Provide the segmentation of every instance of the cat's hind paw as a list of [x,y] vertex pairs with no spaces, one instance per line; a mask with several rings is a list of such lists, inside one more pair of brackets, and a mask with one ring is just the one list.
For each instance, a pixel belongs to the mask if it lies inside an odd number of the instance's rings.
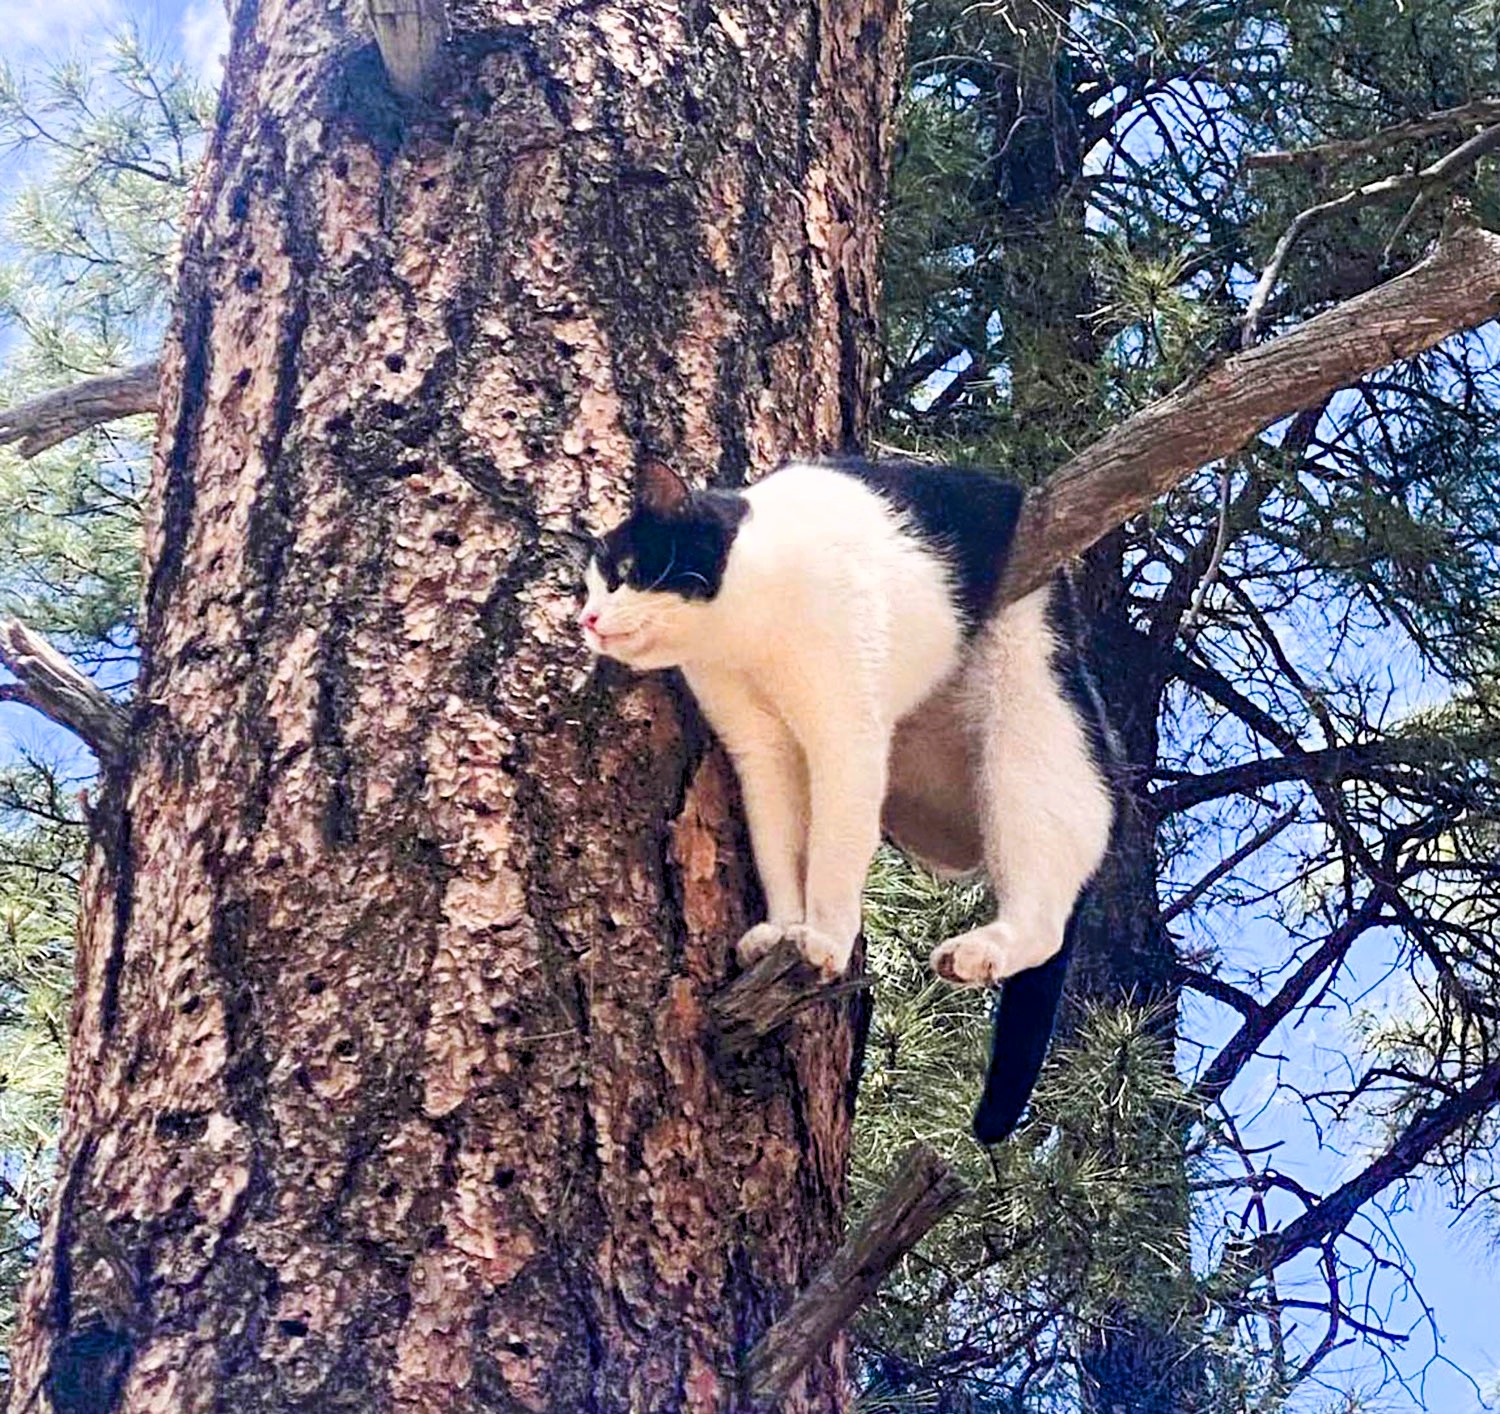
[[766,922],[754,926],[744,933],[736,945],[736,954],[741,965],[745,967],[752,966],[773,949],[786,933],[785,926],[776,923]]
[[997,985],[1008,977],[1044,962],[1057,951],[1057,946],[1038,945],[1004,920],[958,935],[943,942],[932,952],[931,961],[935,972],[943,978],[960,986],[985,987]]

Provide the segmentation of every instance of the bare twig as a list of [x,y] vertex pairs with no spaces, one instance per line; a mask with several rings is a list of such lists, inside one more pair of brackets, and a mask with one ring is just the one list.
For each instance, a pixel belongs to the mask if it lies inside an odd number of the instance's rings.
[[1217,579],[1229,536],[1229,522],[1231,506],[1232,472],[1227,463],[1221,470],[1221,494],[1216,529],[1207,565],[1195,588],[1191,602],[1179,625],[1179,632],[1186,640],[1196,636],[1205,608],[1207,597]]
[[1386,150],[1399,144],[1417,141],[1474,126],[1500,123],[1500,98],[1485,98],[1448,110],[1435,112],[1423,118],[1385,128],[1363,138],[1330,141],[1300,149],[1254,153],[1244,159],[1246,168],[1259,169],[1331,163]]
[[742,1369],[742,1383],[754,1404],[768,1405],[782,1398],[804,1368],[822,1352],[894,1266],[928,1231],[963,1202],[967,1194],[961,1181],[936,1154],[920,1143],[905,1155],[895,1178],[878,1198],[865,1219],[748,1355]]
[[105,768],[123,754],[128,740],[129,715],[41,637],[13,619],[0,621],[0,659],[19,681],[16,687],[4,694],[7,699],[21,701],[79,736],[93,751]]
[[1492,1062],[1469,1087],[1454,1094],[1436,1106],[1419,1113],[1379,1158],[1285,1227],[1261,1236],[1250,1247],[1247,1260],[1254,1270],[1267,1271],[1342,1231],[1352,1218],[1377,1193],[1412,1172],[1435,1146],[1455,1134],[1465,1125],[1486,1112],[1500,1097],[1500,1061]]
[[421,97],[429,90],[440,66],[443,48],[448,37],[448,23],[445,0],[366,0],[378,49],[393,87],[407,98]]
[[1232,452],[1271,423],[1317,402],[1375,369],[1431,348],[1453,333],[1479,325],[1500,313],[1500,237],[1467,226],[1447,231],[1433,254],[1403,274],[1314,318],[1284,336],[1236,355],[1188,386],[1137,413],[1066,464],[1026,499],[1003,591],[1006,600],[1017,599],[1046,583],[1054,571],[1199,467]]
[[816,1003],[869,987],[869,979],[857,978],[829,983],[804,959],[795,944],[784,939],[754,965],[713,997],[710,1006],[719,1054],[731,1056],[748,1050],[799,1012]]
[[1175,780],[1157,789],[1150,798],[1152,810],[1161,817],[1230,795],[1249,795],[1270,785],[1293,781],[1333,785],[1390,767],[1428,769],[1468,761],[1482,748],[1475,739],[1396,735],[1372,741],[1308,751],[1296,750],[1279,757],[1266,757]]
[[1432,199],[1450,186],[1480,158],[1500,146],[1500,122],[1475,135],[1423,171],[1423,184],[1385,246],[1382,257],[1382,268],[1390,266],[1396,245],[1403,238]]
[[1248,1014],[1238,1031],[1207,1066],[1193,1087],[1193,1096],[1205,1103],[1218,1100],[1269,1035],[1292,1011],[1326,971],[1338,965],[1355,941],[1382,920],[1382,899],[1372,895],[1357,909],[1301,964],[1273,997],[1259,1006],[1253,1015]]
[[1500,123],[1477,134],[1421,171],[1396,174],[1365,185],[1300,212],[1284,231],[1248,302],[1241,329],[1241,346],[1248,349],[1256,340],[1261,316],[1293,246],[1310,226],[1337,212],[1373,204],[1390,196],[1416,192],[1418,200],[1400,224],[1397,235],[1404,233],[1428,196],[1446,187],[1483,155],[1500,145]]
[[1192,990],[1217,1000],[1248,1018],[1258,1016],[1260,1009],[1260,1003],[1246,992],[1211,974],[1199,971],[1179,962],[1173,966],[1171,976],[1177,986]]
[[154,360],[118,372],[94,377],[38,397],[0,413],[0,446],[16,444],[19,455],[28,459],[93,426],[137,414],[157,411],[160,363]]
[[1181,896],[1160,913],[1160,924],[1166,925],[1193,907],[1215,884],[1235,870],[1242,863],[1274,839],[1299,816],[1299,805],[1293,805],[1256,833],[1252,838],[1221,861]]

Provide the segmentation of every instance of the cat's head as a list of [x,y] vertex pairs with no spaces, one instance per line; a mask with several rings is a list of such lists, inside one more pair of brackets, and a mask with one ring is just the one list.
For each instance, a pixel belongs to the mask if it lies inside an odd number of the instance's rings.
[[742,496],[727,491],[694,491],[666,466],[652,461],[639,473],[632,514],[599,539],[586,573],[587,599],[578,618],[589,650],[642,670],[682,665],[704,647],[735,535],[750,506]]

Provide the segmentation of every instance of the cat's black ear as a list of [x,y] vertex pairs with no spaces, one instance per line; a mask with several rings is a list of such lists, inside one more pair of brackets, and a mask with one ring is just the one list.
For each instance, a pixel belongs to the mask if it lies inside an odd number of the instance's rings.
[[636,484],[636,498],[639,506],[650,513],[663,517],[675,516],[685,508],[690,497],[690,489],[680,477],[661,461],[650,460],[644,464],[638,474]]

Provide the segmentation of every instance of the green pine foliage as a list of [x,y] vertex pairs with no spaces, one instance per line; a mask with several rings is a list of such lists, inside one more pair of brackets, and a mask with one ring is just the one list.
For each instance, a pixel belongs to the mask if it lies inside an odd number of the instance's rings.
[[50,1186],[53,1150],[66,1051],[66,1013],[72,973],[72,947],[85,828],[76,786],[49,762],[22,755],[0,773],[0,1339],[8,1349],[13,1294],[32,1260]]
[[[0,242],[0,328],[7,335],[0,398],[7,406],[45,390],[154,356],[160,340],[175,261],[179,220],[208,119],[210,96],[183,72],[154,56],[133,29],[116,32],[89,61],[73,59],[36,75],[0,69],[0,142],[14,186]],[[144,486],[149,419],[135,419],[94,430],[26,463],[9,453],[0,458],[0,609],[60,638],[87,663],[128,661],[139,570],[139,505]]]
[[[866,914],[877,999],[857,1131],[858,1192],[873,1189],[903,1142],[919,1136],[943,1150],[977,1189],[972,1209],[933,1233],[862,1320],[857,1342],[872,1408],[1011,1414],[1101,1409],[1273,1412],[1415,1406],[1400,1380],[1422,1364],[1385,1358],[1431,1335],[1382,1323],[1421,1283],[1383,1216],[1402,1185],[1369,1201],[1329,1240],[1265,1272],[1245,1254],[1326,1194],[1330,1175],[1270,1156],[1292,1130],[1372,1161],[1492,1066],[1500,1050],[1496,698],[1500,351],[1491,333],[1462,337],[1337,396],[1309,424],[1274,429],[1223,468],[1207,468],[1111,540],[1083,570],[1084,593],[1112,627],[1094,653],[1106,693],[1128,721],[1136,799],[1293,749],[1373,751],[1321,780],[1228,781],[1192,808],[1161,810],[1149,888],[1165,909],[1190,991],[1098,993],[1065,1027],[1024,1127],[987,1162],[966,1134],[987,1045],[983,1003],[932,990],[924,953],[979,901],[887,862],[877,869]],[[1237,348],[1247,296],[1297,213],[1370,182],[1432,163],[1476,128],[1384,142],[1319,162],[1250,167],[1246,154],[1353,139],[1500,92],[1494,7],[1402,0],[1343,6],[1294,3],[918,3],[912,7],[912,68],[888,225],[885,439],[917,453],[992,466],[1033,482],[1132,410],[1168,392]],[[1450,211],[1500,227],[1500,185],[1489,157],[1413,209],[1410,191],[1314,220],[1286,261],[1261,325],[1266,337],[1418,260]],[[1430,1149],[1412,1175],[1492,1227],[1496,1122],[1488,1108]],[[1193,1086],[1250,1008],[1346,936],[1353,936],[1219,1099]],[[1120,643],[1162,644],[1195,666],[1154,683]],[[1112,1343],[1147,1356],[1132,1387],[1098,1359]],[[1151,1345],[1170,1350],[1174,1388],[1148,1389]],[[1237,868],[1215,869],[1265,835]]]

